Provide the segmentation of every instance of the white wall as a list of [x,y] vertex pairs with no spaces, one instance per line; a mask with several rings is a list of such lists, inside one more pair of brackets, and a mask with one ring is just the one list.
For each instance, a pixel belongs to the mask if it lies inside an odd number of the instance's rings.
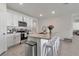
[[[43,25],[47,26],[51,24],[54,25],[55,29],[54,27],[53,32],[57,32],[60,37],[63,38],[71,38],[72,36],[72,21],[71,16],[64,16],[60,17],[57,17],[53,18],[52,16],[52,18],[44,19],[40,19],[39,22],[40,26],[39,24],[39,27],[45,26]],[[39,30],[40,31],[41,31],[40,27]]]

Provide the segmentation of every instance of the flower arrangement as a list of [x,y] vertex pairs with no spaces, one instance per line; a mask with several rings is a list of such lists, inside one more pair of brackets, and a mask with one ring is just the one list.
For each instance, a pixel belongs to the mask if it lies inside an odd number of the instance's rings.
[[55,27],[53,25],[49,25],[48,28],[50,30],[51,30]]

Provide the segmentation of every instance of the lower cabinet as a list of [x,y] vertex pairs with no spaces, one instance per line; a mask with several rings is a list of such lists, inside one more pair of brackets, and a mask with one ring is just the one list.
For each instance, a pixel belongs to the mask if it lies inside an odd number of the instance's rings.
[[15,45],[17,44],[20,43],[20,34],[16,34],[16,36],[15,34],[13,38],[14,44]]
[[16,34],[8,34],[7,37],[7,47],[11,47],[12,46],[20,43],[20,34],[18,33],[14,33]]
[[0,34],[0,56],[3,52],[7,51],[7,45],[6,36],[2,34]]
[[12,34],[7,34],[7,47],[9,47],[13,45],[13,44],[12,41],[13,43],[13,38]]

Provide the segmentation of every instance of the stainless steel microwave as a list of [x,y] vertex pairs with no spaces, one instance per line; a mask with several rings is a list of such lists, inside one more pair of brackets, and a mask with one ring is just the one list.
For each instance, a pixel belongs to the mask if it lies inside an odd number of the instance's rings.
[[27,27],[27,23],[23,21],[18,21],[18,26],[21,27]]

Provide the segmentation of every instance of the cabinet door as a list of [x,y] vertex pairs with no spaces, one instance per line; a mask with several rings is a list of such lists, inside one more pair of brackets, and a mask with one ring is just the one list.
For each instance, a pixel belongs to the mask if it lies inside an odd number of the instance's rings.
[[7,26],[13,26],[13,16],[14,18],[13,14],[9,13],[7,13],[7,19],[6,23],[7,21]]
[[14,40],[15,44],[19,44],[20,42],[20,34],[15,34],[14,38],[16,38]]
[[10,40],[11,46],[15,45],[14,44],[14,41],[13,36],[14,38],[13,33],[10,38],[12,39]]
[[31,29],[35,32],[38,32],[38,20],[37,19],[33,19],[32,25],[33,23],[32,28],[34,29]]
[[20,43],[21,38],[19,33],[17,36],[17,44]]
[[14,26],[18,26],[18,21],[19,19],[17,15],[14,15],[13,21],[14,25]]
[[14,13],[14,18],[12,19],[14,19],[13,23],[14,21],[14,26],[18,26],[18,21],[22,21],[22,17],[19,15],[15,15]]
[[6,40],[7,38],[7,47],[10,47],[10,43],[11,45],[10,40],[10,36],[8,34]]
[[13,43],[15,46],[16,42],[16,37],[17,36],[13,35]]
[[13,46],[13,35],[12,34],[8,34],[7,37],[7,47],[9,47]]
[[20,15],[18,15],[18,21],[22,21],[22,16]]
[[0,35],[0,54],[7,50],[7,46],[6,37],[5,35]]
[[29,17],[25,17],[24,20],[27,24],[27,27],[31,29],[32,29],[33,23],[32,25],[33,19]]

